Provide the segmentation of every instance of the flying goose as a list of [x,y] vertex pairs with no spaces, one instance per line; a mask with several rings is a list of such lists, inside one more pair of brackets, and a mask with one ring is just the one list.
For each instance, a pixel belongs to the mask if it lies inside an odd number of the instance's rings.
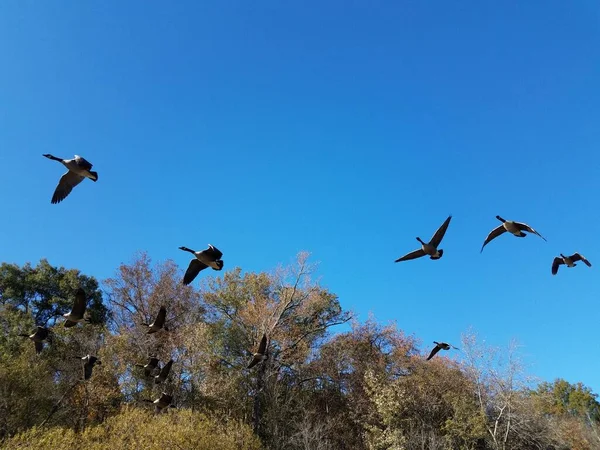
[[44,157],[60,162],[67,167],[68,171],[61,177],[51,200],[51,204],[56,204],[61,202],[69,195],[73,188],[86,178],[88,178],[95,182],[98,180],[98,175],[96,171],[91,171],[93,165],[79,155],[75,155],[74,159],[62,159],[49,154],[44,154]]
[[568,267],[576,267],[575,261],[581,261],[589,267],[591,267],[591,263],[582,255],[577,252],[570,256],[566,256],[561,253],[559,257],[555,257],[553,261],[552,268],[552,274],[556,275],[558,271],[560,265],[564,264]]
[[67,328],[75,326],[78,322],[90,322],[90,319],[84,317],[84,312],[85,314],[87,300],[85,291],[80,287],[76,292],[72,310],[68,313],[62,315],[67,319],[64,323],[64,327],[68,327]]
[[101,365],[101,361],[96,357],[88,354],[89,355],[87,355],[83,357],[75,356],[74,358],[80,359],[84,361],[84,379],[87,380],[91,377],[93,368],[95,364],[97,364]]
[[162,369],[161,369],[159,374],[155,376],[155,384],[158,384],[165,381],[167,378],[171,369],[173,362],[172,358],[167,364],[166,363]]
[[443,342],[439,342],[433,341],[436,345],[432,350],[427,359],[428,360],[429,360],[438,352],[442,349],[445,350],[449,350],[451,347],[458,350],[458,348],[453,346],[453,345]]
[[247,367],[249,369],[269,358],[268,357],[267,346],[267,337],[264,332],[256,353],[252,353],[253,358]]
[[148,377],[154,374],[159,367],[159,359],[155,357],[151,356],[150,355],[148,363],[144,365],[140,364],[137,364],[134,366],[144,368],[144,374],[147,378]]
[[440,259],[443,255],[443,249],[439,249],[437,248],[440,244],[445,234],[451,220],[452,216],[451,214],[438,229],[427,244],[418,237],[416,238],[421,244],[421,248],[405,255],[395,261],[395,262],[399,262],[413,259],[428,255],[430,256],[430,259],[435,260]]
[[[159,412],[170,406],[170,407],[174,407],[175,406],[171,405],[172,400],[172,396],[166,393],[167,392],[162,392],[161,396],[157,399],[152,402],[156,407],[156,411]],[[150,401],[152,400],[147,400]]]
[[50,341],[50,330],[47,328],[38,325],[36,330],[32,335],[26,334],[19,334],[19,336],[27,337],[33,341],[35,346],[36,353],[41,353],[43,349],[43,341],[46,340]]
[[143,323],[140,324],[149,328],[146,334],[152,334],[158,332],[162,328],[167,331],[170,331],[166,325],[165,327],[166,314],[166,310],[165,306],[161,306],[155,320],[151,324]]
[[207,249],[200,251],[195,251],[184,246],[178,248],[182,250],[194,254],[195,258],[191,260],[184,276],[183,280],[183,284],[186,285],[190,284],[200,272],[210,266],[214,270],[220,271],[223,267],[222,252],[212,245],[209,244]]
[[502,234],[508,231],[512,234],[517,237],[526,237],[525,231],[536,234],[540,237],[545,241],[547,240],[539,233],[528,225],[527,224],[513,221],[507,221],[498,215],[495,217],[503,223],[491,231],[485,240],[481,249],[480,254],[486,245],[491,241]]

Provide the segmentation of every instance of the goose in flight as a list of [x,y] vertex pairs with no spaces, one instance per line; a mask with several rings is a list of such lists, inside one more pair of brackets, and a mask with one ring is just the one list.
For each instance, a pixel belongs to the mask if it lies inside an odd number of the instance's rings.
[[148,363],[144,365],[140,364],[136,364],[135,367],[140,367],[144,369],[144,374],[147,378],[148,377],[154,374],[159,367],[159,359],[155,357],[151,356],[150,355]]
[[175,408],[173,407],[175,406],[171,405],[172,400],[172,396],[164,392],[162,392],[160,397],[152,402],[153,401],[149,400],[148,401],[153,403],[156,407],[156,411],[160,413],[163,410],[169,406]]
[[421,248],[405,255],[395,261],[398,262],[409,260],[429,255],[432,260],[440,259],[443,255],[443,249],[438,249],[438,248],[445,234],[451,220],[452,216],[451,214],[438,229],[427,244],[418,237],[416,238],[421,244]]
[[575,262],[581,261],[589,267],[591,267],[591,263],[582,255],[576,252],[573,255],[567,256],[561,253],[559,257],[555,257],[552,264],[552,274],[556,275],[558,271],[560,265],[565,265],[570,268],[576,266]]
[[161,329],[161,328],[169,332],[168,326],[165,326],[166,314],[166,310],[165,306],[161,306],[155,320],[150,324],[145,323],[141,323],[141,325],[148,327],[147,334],[151,334],[155,333]]
[[182,250],[194,254],[195,258],[191,260],[184,276],[183,280],[183,284],[186,285],[190,284],[200,272],[210,266],[214,270],[220,271],[223,267],[222,252],[212,245],[209,244],[207,249],[200,251],[195,251],[184,246],[178,248]]
[[80,287],[76,292],[72,310],[68,313],[62,315],[67,319],[64,323],[64,327],[68,327],[67,328],[75,326],[78,322],[90,322],[90,319],[84,317],[87,302],[86,295],[85,291]]
[[93,369],[93,367],[97,364],[101,365],[101,361],[96,357],[88,354],[89,355],[87,355],[83,357],[75,356],[74,358],[83,360],[84,362],[84,379],[87,380],[91,377]]
[[173,362],[172,358],[168,363],[164,365],[159,374],[155,376],[155,384],[158,384],[165,381],[167,378],[171,369]]
[[267,337],[265,333],[263,333],[258,349],[256,353],[252,353],[253,358],[247,367],[249,369],[262,362],[268,359],[267,346]]
[[61,202],[70,194],[74,187],[78,185],[84,178],[88,178],[95,182],[98,180],[98,176],[97,172],[91,170],[93,165],[77,154],[73,159],[62,159],[49,154],[43,154],[47,158],[60,162],[67,167],[68,171],[62,175],[51,200],[51,204],[56,204]]
[[517,237],[526,237],[525,231],[535,234],[542,238],[545,242],[547,240],[539,233],[528,225],[527,224],[513,221],[507,221],[498,215],[495,217],[503,223],[491,231],[485,240],[481,249],[480,254],[488,243],[494,239],[507,231]]
[[436,345],[432,350],[429,355],[427,359],[428,360],[429,360],[435,356],[440,350],[448,350],[451,348],[457,349],[458,351],[458,348],[453,346],[453,345],[443,342],[439,342],[433,341]]
[[27,337],[33,341],[35,346],[36,353],[41,353],[43,349],[43,344],[44,340],[48,340],[50,343],[50,330],[47,328],[41,326],[37,326],[36,330],[32,335],[26,334],[19,334],[19,336]]

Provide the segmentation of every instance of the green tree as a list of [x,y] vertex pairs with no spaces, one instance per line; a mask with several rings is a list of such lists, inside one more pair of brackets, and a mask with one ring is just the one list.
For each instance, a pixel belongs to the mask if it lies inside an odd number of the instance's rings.
[[22,268],[15,264],[4,263],[0,264],[0,304],[17,307],[33,317],[34,323],[40,325],[54,325],[55,321],[71,309],[75,292],[80,287],[84,289],[88,297],[87,313],[92,323],[99,324],[105,323],[107,319],[107,310],[102,300],[102,294],[95,278],[81,274],[79,270],[53,266],[45,259],[41,259],[37,266],[33,267],[27,262]]

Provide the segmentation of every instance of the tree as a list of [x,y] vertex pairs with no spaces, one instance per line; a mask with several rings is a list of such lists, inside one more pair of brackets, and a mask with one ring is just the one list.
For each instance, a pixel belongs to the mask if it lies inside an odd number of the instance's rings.
[[31,314],[35,324],[50,326],[65,313],[69,312],[73,304],[73,299],[78,288],[83,288],[88,297],[87,313],[92,323],[99,324],[105,323],[107,319],[107,309],[102,301],[102,294],[98,287],[98,283],[95,278],[81,274],[79,270],[51,266],[46,259],[41,259],[37,266],[33,267],[27,262],[22,268],[15,264],[4,263],[0,264],[0,304],[13,306],[23,310],[27,314]]
[[[3,332],[0,336],[0,415],[0,437],[11,435],[17,431],[42,422],[58,411],[58,415],[52,418],[60,423],[72,422],[74,417],[82,417],[73,406],[70,398],[64,397],[64,392],[76,390],[77,381],[81,374],[81,363],[70,356],[91,353],[98,349],[102,340],[102,324],[106,319],[108,311],[102,302],[102,295],[94,278],[81,274],[78,270],[53,267],[44,259],[35,268],[28,264],[22,267],[12,264],[3,263],[0,267],[0,328]],[[71,309],[75,292],[79,287],[83,288],[90,299],[87,315],[91,318],[91,323],[66,329],[56,319]],[[42,352],[37,355],[31,341],[18,335],[32,333],[36,325],[44,325],[51,328],[50,345],[46,344]],[[65,401],[58,406],[64,407],[59,412],[56,406],[61,397]]]
[[[251,414],[254,429],[260,436],[278,446],[288,445],[294,430],[288,425],[294,423],[293,412],[300,408],[301,395],[297,395],[298,387],[316,350],[326,337],[328,329],[351,320],[351,314],[343,311],[336,296],[314,283],[310,276],[315,267],[308,263],[308,253],[299,253],[295,263],[287,267],[278,269],[272,274],[263,273],[242,275],[238,268],[225,274],[222,279],[210,280],[208,290],[202,294],[209,313],[208,319],[213,342],[216,346],[213,352],[219,355],[215,379],[220,381],[226,378],[233,380],[236,391],[241,395],[249,396],[252,400],[251,410],[240,411],[246,418]],[[245,371],[251,350],[256,348],[264,332],[269,338],[269,359],[249,371]],[[219,396],[220,384],[212,386],[213,393]],[[286,408],[280,407],[284,401]],[[232,386],[225,382],[224,387]]]
[[511,342],[505,351],[478,343],[475,333],[467,333],[462,336],[462,348],[465,355],[464,369],[474,382],[480,414],[486,418],[485,425],[491,448],[498,450],[518,448],[526,450],[551,447],[556,444],[549,422],[537,412],[528,394],[532,381],[524,372],[521,361],[517,353],[517,345],[515,341]]

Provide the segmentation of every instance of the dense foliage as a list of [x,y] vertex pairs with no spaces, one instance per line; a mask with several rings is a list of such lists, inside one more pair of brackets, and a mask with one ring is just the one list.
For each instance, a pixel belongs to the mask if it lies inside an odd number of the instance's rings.
[[[244,273],[235,268],[217,277],[205,273],[191,286],[181,285],[182,271],[171,261],[155,264],[142,252],[129,264],[122,264],[100,290],[96,280],[71,269],[55,268],[43,259],[37,266],[0,265],[0,438],[6,448],[74,448],[76,442],[83,448],[112,448],[320,449],[600,449],[600,405],[589,387],[560,380],[536,384],[523,373],[514,344],[503,350],[482,346],[473,334],[463,335],[460,362],[449,360],[442,351],[428,362],[419,352],[418,341],[392,325],[381,325],[372,320],[360,324],[341,307],[337,297],[311,280],[312,267],[303,253],[293,265],[267,273]],[[69,310],[75,290],[81,286],[88,292],[91,323],[64,329],[61,315]],[[168,381],[158,385],[135,364],[146,364],[149,355],[156,355],[163,363],[173,358],[174,363]],[[18,334],[33,332],[36,324],[52,327],[52,342],[37,355],[32,342]],[[248,371],[246,366],[264,331],[270,336],[269,359]],[[149,335],[141,324],[151,322],[162,304],[166,306],[168,330]],[[82,362],[72,357],[94,353],[101,361],[89,381],[81,382]],[[148,401],[158,398],[161,392],[173,393],[175,407],[158,414]],[[345,323],[345,331],[331,328]]]

